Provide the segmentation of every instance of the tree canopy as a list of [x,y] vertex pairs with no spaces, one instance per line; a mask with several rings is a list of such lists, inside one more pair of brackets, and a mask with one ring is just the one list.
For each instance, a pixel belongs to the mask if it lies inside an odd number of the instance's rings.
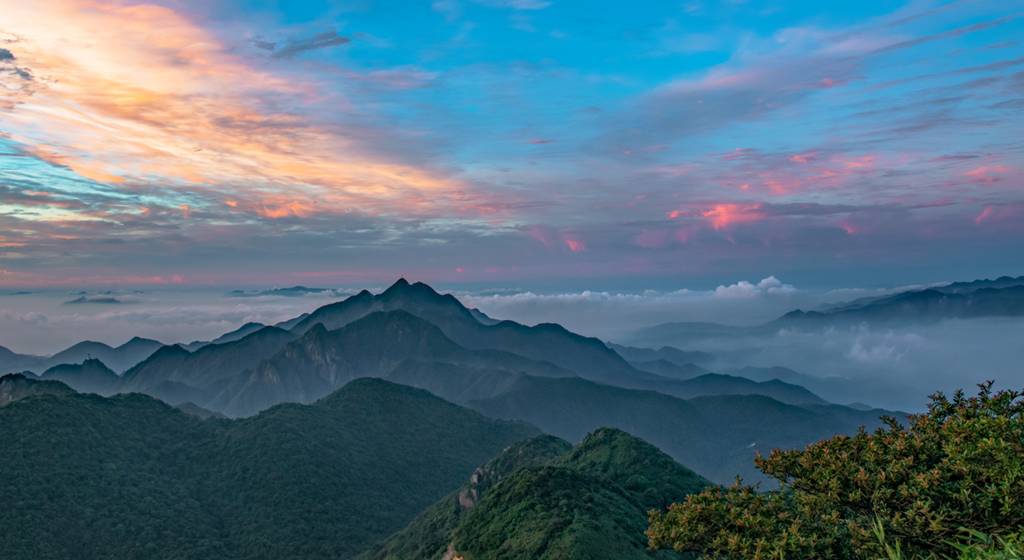
[[835,436],[798,450],[776,451],[755,461],[760,470],[780,482],[780,489],[766,493],[738,481],[734,486],[709,488],[669,507],[667,511],[651,511],[648,533],[650,547],[696,552],[707,558],[779,559],[784,558],[1018,558],[1024,522],[1024,393],[1011,390],[993,391],[991,383],[985,383],[973,397],[959,391],[951,397],[939,393],[933,394],[926,413],[911,416],[906,425],[893,418],[885,418],[885,425],[872,432],[862,430],[854,436]]

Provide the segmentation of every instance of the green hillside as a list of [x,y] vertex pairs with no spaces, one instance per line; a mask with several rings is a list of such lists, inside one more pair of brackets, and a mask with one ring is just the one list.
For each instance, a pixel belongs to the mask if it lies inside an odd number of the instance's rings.
[[547,378],[520,376],[514,385],[497,397],[473,401],[468,405],[491,417],[522,420],[537,426],[546,432],[573,441],[579,441],[589,432],[603,426],[610,426],[632,433],[655,445],[676,460],[688,466],[717,483],[728,484],[739,474],[751,482],[768,480],[752,463],[756,452],[768,453],[775,448],[796,448],[826,437],[844,433],[854,433],[861,424],[871,429],[881,424],[879,418],[883,411],[862,411],[840,406],[796,406],[758,395],[727,395],[682,399],[655,392],[614,387],[576,378]]
[[514,442],[537,433],[526,425],[491,420],[419,390],[379,380],[362,378],[312,405],[281,405],[247,420],[202,420],[141,394],[106,397],[79,394],[27,396],[0,409],[0,421],[5,437],[0,469],[6,479],[0,490],[0,539],[5,559],[110,558],[347,558],[407,524],[415,515],[464,481],[475,468]]
[[[563,442],[547,435],[513,447],[477,471],[463,489],[444,498],[381,546],[365,555],[365,559],[434,559],[460,557],[467,559],[651,559],[644,536],[647,509],[662,507],[708,487],[708,482],[645,442],[615,429],[599,429],[572,450]],[[673,553],[661,552],[664,557],[674,557]]]

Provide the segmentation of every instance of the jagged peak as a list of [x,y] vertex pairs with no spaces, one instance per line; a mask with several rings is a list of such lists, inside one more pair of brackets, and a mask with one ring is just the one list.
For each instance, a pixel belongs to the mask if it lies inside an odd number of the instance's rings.
[[396,297],[422,296],[431,297],[441,297],[441,295],[429,285],[422,282],[409,283],[403,276],[378,296],[383,299],[388,299]]

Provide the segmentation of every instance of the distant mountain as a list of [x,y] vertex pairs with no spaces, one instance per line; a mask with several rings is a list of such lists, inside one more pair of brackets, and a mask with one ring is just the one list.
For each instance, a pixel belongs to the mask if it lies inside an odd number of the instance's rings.
[[92,296],[82,295],[78,297],[64,302],[64,305],[79,305],[86,304],[109,305],[114,305],[123,304],[126,302],[113,296]]
[[[988,279],[954,283],[922,289],[906,290],[883,296],[862,298],[848,302],[828,305],[815,310],[793,310],[770,322],[751,326],[736,326],[699,322],[669,322],[639,329],[624,337],[624,341],[645,346],[656,346],[678,344],[690,344],[709,339],[745,336],[761,336],[773,334],[783,328],[797,328],[839,326],[863,323],[882,325],[933,323],[950,319],[971,319],[987,317],[1024,317],[1024,276],[1014,277],[1005,276],[992,280]],[[633,361],[626,353],[619,351],[623,356]]]
[[187,414],[203,419],[215,418],[220,419],[226,419],[227,417],[222,414],[200,407],[190,402],[186,402],[176,406],[176,408]]
[[635,367],[641,370],[659,375],[670,379],[683,380],[687,380],[710,372],[709,370],[691,363],[683,365],[664,359],[658,359],[649,361],[635,361],[629,362]]
[[47,357],[15,353],[7,348],[0,346],[0,374],[27,371],[40,371],[45,368],[47,361]]
[[865,322],[879,324],[935,322],[946,319],[966,319],[988,317],[1024,316],[1024,284],[1000,288],[980,287],[969,289],[962,287],[948,289],[943,287],[903,292],[888,296],[828,309],[824,311],[809,311],[795,310],[784,315],[774,323],[784,325],[796,325],[845,322]]
[[450,339],[437,326],[405,311],[374,312],[330,332],[321,324],[316,324],[302,336],[253,368],[232,380],[209,405],[230,415],[247,415],[280,402],[309,402],[358,377],[375,376],[423,387],[451,400],[460,401],[470,397],[493,396],[509,385],[513,376],[522,373],[552,376],[568,376],[572,373],[556,366],[503,351],[466,349]]
[[619,347],[632,356],[663,356],[658,361],[642,364],[658,373],[637,369],[600,341],[578,336],[557,325],[527,327],[506,320],[486,325],[450,295],[442,296],[424,284],[400,281],[378,296],[366,292],[318,309],[287,330],[250,323],[190,352],[181,346],[165,346],[124,373],[119,392],[143,392],[172,404],[189,403],[231,416],[248,416],[280,402],[312,402],[357,377],[379,377],[426,389],[457,403],[494,397],[509,388],[520,374],[547,377],[579,376],[618,386],[656,390],[682,398],[714,394],[764,394],[788,403],[824,402],[804,389],[781,383],[759,383],[737,377],[708,375],[693,364],[668,363],[701,356],[672,348],[649,351]]
[[[365,378],[352,383],[313,405],[282,405],[245,420],[201,420],[139,393],[104,397],[76,394],[27,397],[0,408],[0,422],[5,434],[0,464],[6,482],[0,488],[0,535],[5,560],[48,558],[214,558],[230,560],[257,558],[348,558],[408,524],[416,514],[455,488],[478,466],[514,442],[536,435],[536,430],[522,424],[491,420],[416,389]],[[0,395],[24,383],[24,378],[0,379]]]
[[74,394],[74,390],[59,381],[46,381],[24,374],[8,374],[0,377],[0,407],[6,406],[14,402],[28,397],[40,395],[54,395],[58,396]]
[[676,554],[648,552],[644,535],[647,509],[664,507],[704,488],[710,483],[648,444],[619,430],[601,429],[589,435],[575,448],[549,436],[518,444],[476,471],[467,484],[419,516],[412,524],[361,558],[385,560],[466,558],[522,560],[576,558],[613,558],[620,559],[679,558]]
[[674,390],[667,391],[671,394],[688,398],[703,396],[730,395],[757,395],[770,397],[783,403],[799,405],[814,404],[829,404],[828,402],[804,387],[775,379],[756,381],[738,376],[713,373],[706,373],[671,385]]
[[266,296],[289,297],[300,297],[310,295],[336,295],[340,291],[329,288],[314,288],[298,285],[297,286],[250,291],[242,290],[232,290],[228,295],[232,297],[255,297]]
[[83,341],[51,356],[47,362],[47,368],[62,364],[79,364],[90,358],[98,359],[113,371],[120,373],[141,361],[163,346],[160,342],[139,337],[135,337],[118,347],[112,347],[103,343],[91,341]]
[[1000,289],[1004,288],[1024,286],[1024,276],[1015,277],[1007,276],[1002,276],[995,279],[985,279],[963,282],[955,282],[936,288],[945,293],[970,293],[978,290],[987,288]]
[[80,364],[91,358],[98,359],[118,374],[146,358],[163,345],[158,341],[136,337],[116,348],[100,342],[90,341],[80,342],[49,357],[18,354],[0,346],[0,373],[29,370],[37,373],[61,364]]
[[530,327],[511,321],[502,321],[487,325],[449,293],[442,296],[424,283],[410,284],[403,278],[380,294],[374,295],[365,290],[342,301],[319,308],[294,327],[294,332],[303,333],[320,323],[328,330],[337,329],[373,312],[401,310],[426,320],[438,327],[447,337],[468,350],[496,350],[514,353],[533,360],[550,363],[590,379],[623,384],[659,381],[659,376],[637,370],[598,339],[580,336],[556,324],[542,324]]
[[497,397],[470,402],[470,406],[492,417],[523,420],[539,427],[548,433],[576,442],[600,426],[610,426],[627,431],[650,442],[674,458],[717,483],[728,484],[738,474],[750,481],[766,480],[752,463],[757,450],[765,453],[774,448],[796,448],[832,435],[855,432],[861,424],[871,428],[880,425],[879,416],[888,412],[879,410],[863,411],[836,406],[808,404],[799,406],[758,395],[726,395],[681,399],[657,392],[636,390],[604,385],[577,378],[545,378],[521,376],[514,385]]
[[[142,392],[162,399],[172,404],[191,401],[200,406],[217,410],[216,406],[210,406],[209,402],[242,373],[274,355],[296,337],[291,332],[274,327],[264,327],[239,339],[229,342],[205,345],[192,353],[180,346],[165,346],[145,360],[134,366],[124,374],[121,390]],[[289,399],[281,399],[271,403],[283,402]]]
[[101,361],[95,358],[85,359],[82,364],[63,364],[51,367],[40,376],[43,380],[53,380],[62,382],[79,392],[109,395],[117,391],[120,385],[120,378]]
[[266,327],[266,325],[256,322],[249,322],[244,324],[239,328],[224,334],[210,341],[194,341],[190,343],[180,345],[185,349],[193,352],[205,346],[213,344],[222,344],[239,340],[249,335]]
[[661,360],[683,367],[698,365],[707,365],[715,360],[715,356],[707,352],[699,351],[686,351],[670,346],[663,346],[658,349],[627,346],[611,343],[607,346],[631,363],[648,363]]

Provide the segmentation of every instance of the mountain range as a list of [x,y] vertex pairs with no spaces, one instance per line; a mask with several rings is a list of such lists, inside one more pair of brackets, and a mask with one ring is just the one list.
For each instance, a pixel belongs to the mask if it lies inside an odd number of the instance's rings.
[[283,404],[242,420],[199,419],[142,394],[121,394],[110,397],[76,393],[60,383],[12,375],[0,378],[0,423],[6,436],[0,466],[6,481],[0,488],[0,534],[4,559],[53,558],[349,558],[401,528],[509,445],[538,434],[537,430],[522,423],[493,420],[416,389],[375,379],[359,379],[311,405]]
[[[164,345],[119,376],[96,359],[48,368],[40,378],[61,380],[77,390],[105,395],[134,392],[147,394],[200,416],[248,417],[281,403],[312,403],[358,378],[373,377],[425,389],[442,398],[500,418],[526,420],[549,433],[575,441],[602,425],[623,429],[644,438],[715,482],[727,482],[737,475],[760,477],[750,461],[757,450],[798,446],[835,433],[850,433],[861,424],[875,425],[881,410],[837,409],[808,389],[787,381],[711,373],[689,360],[708,362],[710,355],[671,348],[649,349],[612,346],[552,324],[529,326],[493,319],[424,284],[400,280],[379,295],[364,291],[283,324],[288,327],[248,324],[213,341],[195,345],[193,352],[180,345]],[[774,418],[772,431],[757,418]]]
[[1024,317],[1024,276],[1016,277],[1004,276],[1000,278],[951,283],[925,288],[915,288],[881,296],[862,298],[847,302],[827,305],[815,310],[793,310],[769,322],[751,326],[735,326],[704,322],[669,322],[639,329],[624,338],[632,343],[645,346],[688,345],[705,339],[738,336],[754,336],[770,334],[784,328],[819,328],[860,324],[887,326],[934,323],[951,319],[973,319],[987,317]]
[[27,371],[41,371],[64,364],[77,364],[89,359],[97,359],[116,372],[121,373],[146,358],[164,345],[156,340],[135,337],[116,348],[100,342],[90,341],[79,342],[51,356],[40,356],[19,354],[0,346],[0,374]]

